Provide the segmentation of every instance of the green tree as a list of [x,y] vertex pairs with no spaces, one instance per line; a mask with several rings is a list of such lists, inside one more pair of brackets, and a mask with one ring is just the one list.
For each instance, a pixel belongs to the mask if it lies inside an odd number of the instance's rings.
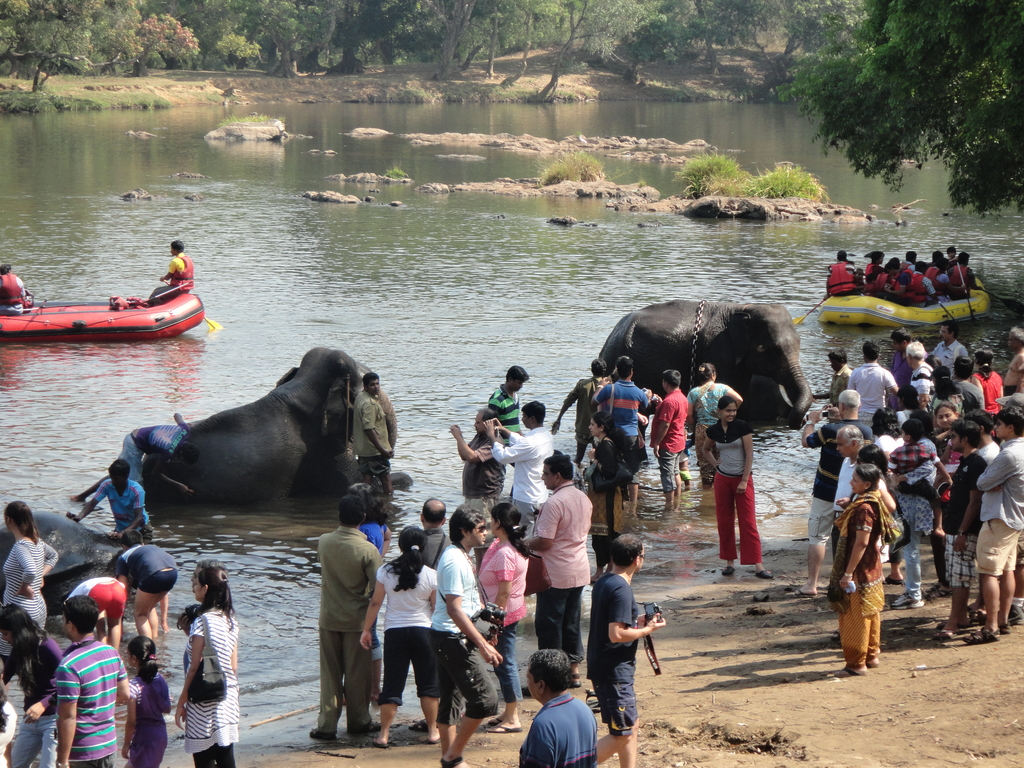
[[133,75],[137,77],[147,76],[149,71],[147,63],[150,56],[158,54],[182,58],[199,53],[198,42],[190,29],[182,25],[180,21],[169,15],[156,16],[152,15],[138,25],[134,47],[137,51],[133,62]]
[[936,1],[932,3],[903,3],[892,0],[868,0],[867,17],[852,36],[839,38],[798,73],[792,93],[803,99],[802,111],[820,121],[817,134],[825,150],[840,150],[858,172],[870,177],[879,176],[892,188],[899,189],[906,166],[938,159],[949,169],[948,191],[954,204],[985,214],[1008,206],[1024,211],[1024,144],[1019,140],[1024,106],[1021,74],[1024,70],[1024,21],[1019,4],[988,0]]

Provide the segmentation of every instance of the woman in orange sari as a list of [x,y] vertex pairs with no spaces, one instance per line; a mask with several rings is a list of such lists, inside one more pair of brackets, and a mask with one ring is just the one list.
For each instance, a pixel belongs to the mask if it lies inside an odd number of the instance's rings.
[[853,497],[837,502],[845,508],[836,522],[840,532],[828,592],[829,604],[838,614],[840,637],[846,666],[835,676],[840,677],[859,676],[879,665],[880,645],[880,612],[884,606],[883,574],[880,553],[880,541],[892,538],[895,525],[877,490],[884,477],[878,467],[870,464],[858,464],[851,482]]

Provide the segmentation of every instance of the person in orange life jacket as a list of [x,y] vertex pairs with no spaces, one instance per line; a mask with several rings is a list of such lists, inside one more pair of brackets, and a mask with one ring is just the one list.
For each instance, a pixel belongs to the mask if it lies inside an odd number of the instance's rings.
[[948,290],[949,279],[946,273],[948,266],[948,262],[941,251],[934,251],[932,255],[932,261],[925,271],[925,277],[932,282],[934,288],[937,294],[941,296],[947,294]]
[[909,305],[918,306],[923,306],[936,303],[937,295],[933,284],[925,275],[928,265],[922,262],[916,264],[916,269],[912,274],[906,288],[905,295]]
[[916,269],[917,261],[917,253],[914,251],[907,251],[902,266],[903,270],[913,273]]
[[877,293],[881,298],[895,303],[902,304],[906,302],[905,291],[909,278],[901,282],[901,277],[905,279],[900,259],[892,256],[884,265],[886,276],[884,283],[879,277],[876,281]]
[[957,258],[956,263],[951,265],[947,271],[949,279],[949,286],[948,291],[951,298],[965,298],[969,296],[971,288],[976,287],[974,272],[968,266],[970,255],[962,251]]
[[194,287],[194,265],[192,259],[184,253],[185,246],[181,240],[175,240],[169,245],[172,258],[168,268],[168,273],[159,280],[173,287],[178,287],[182,293],[190,292]]
[[879,251],[873,251],[864,256],[870,260],[865,270],[864,278],[865,282],[864,287],[864,293],[868,295],[874,295],[881,290],[880,285],[884,285],[885,280],[881,280],[881,276],[888,278],[886,271],[882,264],[884,253]]
[[31,306],[30,297],[24,286],[23,281],[13,273],[11,265],[3,263],[0,267],[0,315],[20,315],[26,306]]
[[854,295],[859,293],[854,280],[854,268],[847,262],[848,255],[843,249],[837,252],[836,262],[829,267],[829,275],[827,281],[827,292],[829,296],[839,296]]

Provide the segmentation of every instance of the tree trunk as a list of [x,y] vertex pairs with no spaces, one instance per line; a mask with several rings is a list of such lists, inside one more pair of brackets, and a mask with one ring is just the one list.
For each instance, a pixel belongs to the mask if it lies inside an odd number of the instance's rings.
[[43,64],[41,61],[36,70],[33,79],[33,83],[32,92],[34,93],[38,92],[49,77],[49,75],[43,71]]
[[270,73],[273,76],[280,76],[286,78],[290,78],[297,77],[297,67],[293,51],[290,48],[277,44],[278,52],[278,60]]
[[533,13],[527,10],[526,38],[519,70],[502,81],[500,87],[509,87],[512,85],[525,74],[528,64],[528,58],[532,44],[532,33]]
[[468,54],[462,64],[460,69],[464,72],[469,68],[474,58],[483,48],[483,44],[478,44]]
[[489,44],[489,50],[487,76],[489,79],[495,77],[494,68],[494,62],[497,44],[499,27],[499,16],[497,12],[492,15],[492,26]]
[[455,0],[449,14],[438,1],[429,3],[441,20],[445,27],[445,34],[440,54],[438,72],[432,76],[434,80],[443,81],[448,79],[455,73],[455,53],[467,30],[476,0]]
[[553,101],[559,82],[564,57],[570,52],[574,44],[577,32],[582,21],[582,14],[579,20],[575,19],[574,14],[570,9],[570,35],[568,40],[564,46],[560,49],[556,57],[552,70],[551,78],[548,83],[539,93],[536,98],[537,101]]
[[144,52],[132,62],[133,66],[132,75],[134,77],[147,77],[149,74],[149,70],[146,61],[149,55]]
[[377,50],[383,64],[386,65],[393,65],[395,60],[395,53],[394,46],[388,41],[380,40],[377,44]]
[[318,47],[305,53],[297,63],[297,67],[298,71],[309,73],[314,73],[320,70],[321,66],[319,60],[321,51]]

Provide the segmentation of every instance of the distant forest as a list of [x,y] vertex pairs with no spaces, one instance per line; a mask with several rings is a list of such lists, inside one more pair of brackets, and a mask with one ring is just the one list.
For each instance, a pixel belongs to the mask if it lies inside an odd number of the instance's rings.
[[594,64],[636,79],[644,65],[700,60],[714,73],[718,65],[717,50],[742,44],[759,53],[772,81],[786,83],[793,65],[831,40],[848,34],[864,16],[862,0],[314,0],[0,0],[0,76],[42,79],[53,72],[148,74],[150,68],[218,70],[258,69],[284,78],[304,73],[358,74],[367,67],[415,62],[436,64],[436,80],[448,80],[475,63],[493,73],[493,58],[521,52],[524,71],[529,53],[536,49],[555,50],[549,87],[552,93],[560,75]]

